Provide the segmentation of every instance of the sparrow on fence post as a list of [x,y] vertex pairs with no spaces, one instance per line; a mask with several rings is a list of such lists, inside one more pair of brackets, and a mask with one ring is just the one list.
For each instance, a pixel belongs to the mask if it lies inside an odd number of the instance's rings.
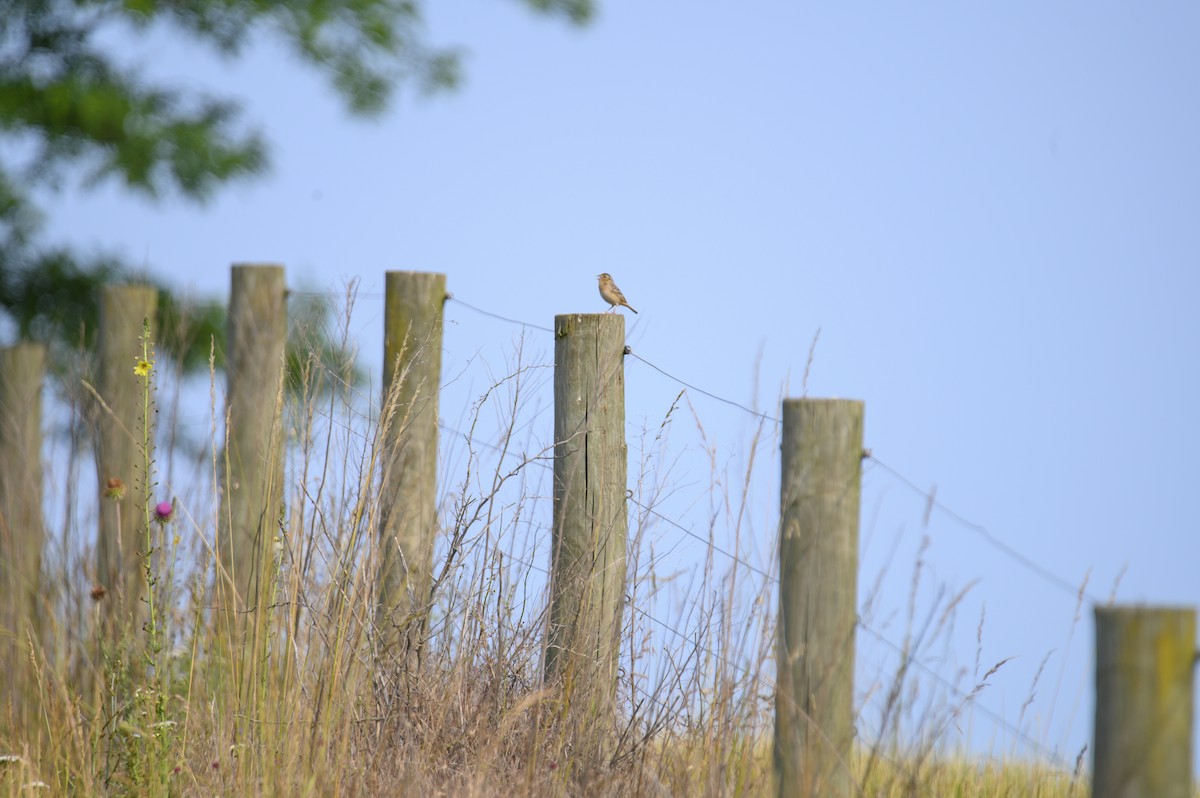
[[624,306],[636,314],[638,312],[628,304],[624,296],[613,280],[610,274],[606,273],[602,273],[598,275],[599,285],[599,291],[602,298],[612,306],[608,312],[611,312],[620,306]]

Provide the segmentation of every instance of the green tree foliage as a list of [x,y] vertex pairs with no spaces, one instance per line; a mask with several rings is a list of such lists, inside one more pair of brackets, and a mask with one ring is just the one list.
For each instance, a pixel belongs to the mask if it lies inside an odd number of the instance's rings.
[[[427,92],[453,88],[461,78],[457,51],[430,47],[423,37],[421,3],[414,0],[87,0],[0,0],[0,308],[18,337],[45,341],[61,349],[88,346],[97,315],[96,289],[102,282],[133,279],[135,271],[118,257],[83,254],[41,241],[40,212],[33,200],[35,193],[60,190],[68,179],[86,185],[115,179],[130,191],[155,200],[176,197],[202,202],[228,182],[260,175],[268,164],[263,138],[243,121],[242,109],[230,100],[153,82],[152,77],[119,65],[100,34],[118,29],[134,36],[152,26],[167,27],[234,58],[256,38],[280,40],[331,81],[354,115],[380,114],[394,92],[405,83]],[[223,311],[216,303],[185,304],[160,285],[165,351],[186,369],[207,363],[210,334],[223,334]],[[582,24],[590,19],[594,0],[522,0],[531,9]],[[171,330],[169,324],[190,318],[184,330]]]

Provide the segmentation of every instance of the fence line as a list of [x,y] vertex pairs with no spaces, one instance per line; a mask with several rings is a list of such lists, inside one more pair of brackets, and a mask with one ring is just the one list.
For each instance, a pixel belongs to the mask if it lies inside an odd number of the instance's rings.
[[[983,540],[1043,580],[1062,590],[1077,600],[1082,597],[1098,604],[1096,598],[1085,590],[1087,584],[1076,586],[999,539],[984,526],[971,521],[939,500],[896,469],[881,460],[868,449],[864,454],[900,482],[956,523],[980,535]],[[667,523],[740,566],[777,584],[779,580],[774,575],[721,547],[659,511],[630,497],[630,501],[642,510]],[[914,657],[909,660],[922,672],[934,678],[960,700],[969,700],[988,717],[1022,739],[1026,743],[1045,752],[1049,750],[952,683]],[[766,421],[779,422],[777,418],[751,409],[739,403],[700,388],[634,353],[627,351],[627,355],[635,358],[680,385]],[[549,328],[498,314],[449,296],[449,300],[482,315],[527,328],[551,332]],[[898,652],[903,652],[902,648],[862,622],[860,617],[858,624],[871,635]],[[467,437],[460,431],[439,421],[440,428]],[[501,451],[498,447],[484,441],[471,441]],[[548,464],[539,462],[546,469]]]

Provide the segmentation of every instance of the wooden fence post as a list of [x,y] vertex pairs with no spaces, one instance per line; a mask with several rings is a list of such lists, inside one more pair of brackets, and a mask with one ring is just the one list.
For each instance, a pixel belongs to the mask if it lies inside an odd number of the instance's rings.
[[234,635],[246,625],[239,621],[244,613],[258,609],[271,543],[278,530],[283,506],[283,453],[282,412],[284,361],[287,327],[285,275],[283,266],[237,264],[232,267],[227,343],[226,445],[217,549],[220,572],[216,581],[217,604],[225,609],[226,631]]
[[[119,633],[122,624],[130,623],[137,629],[145,583],[139,556],[145,553],[144,507],[151,500],[152,474],[146,472],[146,463],[153,461],[154,417],[148,418],[149,429],[144,429],[143,384],[135,374],[135,367],[142,356],[143,326],[148,320],[152,339],[157,335],[157,289],[149,285],[109,285],[101,288],[99,313],[97,390],[106,407],[95,407],[97,430],[97,469],[100,498],[97,580],[109,592],[105,602],[112,633]],[[148,451],[142,451],[143,440],[148,444]],[[112,480],[119,480],[123,488],[117,486]]]
[[853,685],[857,612],[857,572],[864,406],[859,400],[792,399],[783,403],[780,553],[780,617],[778,621],[776,716],[774,759],[779,797],[850,796],[853,782],[850,765],[853,730]]
[[379,518],[379,621],[384,647],[403,647],[406,654],[419,652],[428,606],[434,542],[437,531],[437,497],[436,493],[438,418],[443,332],[443,306],[447,296],[445,274],[404,271],[388,271],[385,290],[383,408],[380,421],[385,430]]
[[614,719],[617,662],[625,596],[627,535],[627,449],[625,441],[624,344],[624,317],[619,314],[563,314],[555,316],[554,433],[555,444],[550,612],[545,661],[545,678],[561,685],[572,729],[577,733],[591,727],[599,733],[590,740],[576,739],[576,748],[602,746]]
[[1122,607],[1096,607],[1096,686],[1092,794],[1096,798],[1191,798],[1193,794],[1193,747],[1194,671],[1196,655],[1196,609],[1190,608]]
[[[0,646],[5,653],[0,659],[1,672],[10,676],[20,671],[12,657],[23,659],[29,656],[25,630],[29,624],[36,641],[41,613],[37,612],[41,558],[45,539],[41,445],[42,388],[45,370],[46,350],[42,344],[23,343],[0,350],[0,629],[16,639]],[[0,701],[7,701],[10,696],[0,696]]]

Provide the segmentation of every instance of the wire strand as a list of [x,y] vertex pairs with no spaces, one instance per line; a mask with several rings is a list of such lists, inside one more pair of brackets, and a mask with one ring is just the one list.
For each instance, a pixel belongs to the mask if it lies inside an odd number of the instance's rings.
[[551,328],[504,316],[478,307],[463,301],[453,296],[448,296],[447,301],[453,302],[479,314],[509,323],[519,325],[524,327],[552,333],[555,331]]
[[989,544],[1049,583],[1059,588],[1077,600],[1081,595],[1096,605],[1103,603],[1086,591],[1086,581],[1082,584],[1074,584],[1033,560],[999,538],[984,526],[969,520],[937,500],[934,494],[921,488],[901,473],[879,459],[873,453],[868,456],[873,462],[915,493],[925,499],[929,506],[938,510],[962,527],[979,535]]
[[670,379],[687,388],[710,398],[741,410],[751,415],[781,425],[781,419],[752,409],[736,401],[725,398],[696,386],[679,378],[646,359],[635,353],[629,351],[628,356],[632,357]]

